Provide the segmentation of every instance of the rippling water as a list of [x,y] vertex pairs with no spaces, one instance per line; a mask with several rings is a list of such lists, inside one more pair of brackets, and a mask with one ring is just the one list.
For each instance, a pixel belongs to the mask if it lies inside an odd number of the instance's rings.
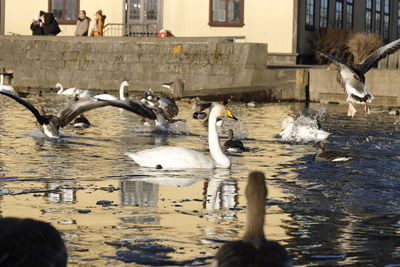
[[[346,118],[346,105],[320,105],[312,104],[310,108],[317,111],[326,108],[321,121],[323,129],[331,133],[327,145],[328,149],[341,150],[354,156],[351,162],[312,162],[316,150],[309,144],[293,144],[279,141],[276,136],[280,129],[282,120],[288,115],[296,115],[304,106],[298,103],[270,103],[247,109],[241,102],[229,105],[241,120],[239,125],[226,121],[220,135],[225,138],[227,129],[234,126],[237,136],[245,137],[244,144],[250,151],[230,156],[234,164],[231,170],[170,171],[141,168],[122,153],[129,151],[136,151],[160,145],[177,145],[191,148],[207,153],[206,130],[199,121],[191,120],[191,104],[181,102],[180,118],[187,120],[187,128],[191,134],[175,135],[154,134],[145,131],[137,115],[109,107],[86,113],[93,126],[82,131],[68,127],[63,128],[63,138],[57,141],[37,137],[33,115],[13,100],[2,96],[0,102],[0,216],[31,217],[49,222],[62,232],[68,248],[70,265],[116,265],[126,263],[149,265],[208,265],[222,241],[240,238],[244,231],[246,202],[243,195],[248,173],[252,170],[261,170],[267,174],[269,194],[265,231],[268,238],[281,242],[290,252],[296,265],[304,266],[323,265],[371,264],[380,266],[400,263],[400,169],[399,152],[400,146],[399,117],[377,112],[366,118],[360,114],[353,119]],[[65,98],[48,95],[42,98],[34,97],[28,99],[36,105],[43,103],[52,113],[69,104]]]

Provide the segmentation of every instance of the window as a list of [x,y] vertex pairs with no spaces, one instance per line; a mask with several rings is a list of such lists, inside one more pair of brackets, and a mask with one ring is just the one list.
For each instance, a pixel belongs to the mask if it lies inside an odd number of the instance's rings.
[[209,24],[210,26],[233,27],[242,27],[244,24],[244,0],[210,0],[210,7]]
[[388,0],[384,0],[384,11],[383,24],[383,38],[386,40],[390,39],[389,38],[389,27],[390,21],[389,23],[390,11],[390,1]]
[[343,1],[341,0],[336,0],[335,5],[335,27],[339,29],[343,28]]
[[353,0],[347,0],[346,13],[346,28],[347,30],[351,30],[353,27],[353,9],[354,11],[353,4]]
[[375,11],[375,33],[378,35],[380,35],[381,31],[381,0],[376,0]]
[[57,19],[59,23],[66,24],[72,24],[76,23],[79,11],[79,0],[49,0],[49,8],[50,12],[54,14]]
[[400,38],[400,0],[398,2],[398,7],[397,14],[398,12],[397,23],[397,38]]
[[314,30],[315,24],[314,26],[315,10],[315,0],[307,0],[306,3],[306,10],[305,25],[306,29],[310,30]]
[[366,0],[366,17],[365,26],[366,32],[372,32],[372,0]]
[[320,28],[327,28],[328,24],[328,0],[320,0]]

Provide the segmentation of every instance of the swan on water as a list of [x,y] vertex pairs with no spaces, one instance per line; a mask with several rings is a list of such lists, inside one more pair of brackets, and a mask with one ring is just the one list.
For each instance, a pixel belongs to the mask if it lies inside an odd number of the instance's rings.
[[324,140],[331,134],[321,129],[321,127],[317,119],[312,118],[305,116],[301,115],[295,119],[290,116],[282,121],[282,130],[279,135],[283,141],[307,142],[314,141]]
[[64,89],[63,85],[60,83],[56,83],[55,87],[59,89],[57,93],[58,94],[65,95],[69,95],[71,96],[78,93],[79,92],[77,88],[78,87],[67,88],[69,89]]
[[204,154],[194,150],[182,147],[168,146],[163,146],[136,152],[126,152],[125,154],[134,160],[140,166],[156,168],[158,164],[164,169],[199,168],[213,168],[217,167],[222,168],[231,168],[231,161],[223,152],[220,146],[216,123],[218,117],[228,117],[237,120],[227,108],[220,104],[216,104],[212,107],[209,118],[208,138],[210,153],[213,159],[213,160]]
[[[101,94],[94,96],[93,99],[102,100],[118,100],[118,98],[112,95],[108,94]],[[123,81],[120,86],[119,91],[119,98],[120,100],[124,100],[126,99],[124,94],[125,92],[125,87],[128,87],[129,85],[130,84],[126,81]]]

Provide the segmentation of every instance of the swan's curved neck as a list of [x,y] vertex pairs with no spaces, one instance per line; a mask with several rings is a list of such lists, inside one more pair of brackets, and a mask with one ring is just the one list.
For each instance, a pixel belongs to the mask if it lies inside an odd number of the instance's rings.
[[216,127],[216,121],[217,117],[215,113],[214,114],[212,109],[209,117],[208,130],[208,136],[209,148],[211,156],[212,156],[216,163],[216,167],[226,168],[230,168],[231,164],[230,160],[229,159],[223,152],[220,145],[219,140],[218,133]]
[[58,92],[57,93],[57,94],[61,94],[64,90],[63,86],[62,85],[58,85],[57,88],[60,88]]
[[123,84],[122,83],[119,90],[120,100],[125,100],[124,91],[125,85]]

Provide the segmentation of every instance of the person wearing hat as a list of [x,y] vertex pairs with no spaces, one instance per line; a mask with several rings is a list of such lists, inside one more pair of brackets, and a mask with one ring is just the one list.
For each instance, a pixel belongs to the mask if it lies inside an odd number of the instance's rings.
[[42,25],[42,21],[41,21],[39,16],[35,16],[33,21],[30,26],[31,32],[32,30],[32,35],[44,35],[44,33]]

